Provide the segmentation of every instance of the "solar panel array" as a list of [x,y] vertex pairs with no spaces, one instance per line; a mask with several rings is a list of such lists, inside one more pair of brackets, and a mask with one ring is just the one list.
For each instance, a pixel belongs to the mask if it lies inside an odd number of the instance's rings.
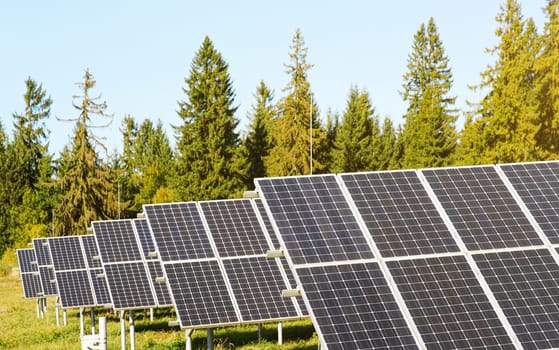
[[281,298],[281,290],[294,288],[290,283],[290,271],[285,271],[284,266],[279,259],[267,259],[265,253],[274,248],[272,239],[266,229],[256,203],[249,199],[144,205],[144,211],[153,235],[176,311],[182,328],[203,328],[243,323],[251,323],[300,318],[303,314],[295,298]]
[[131,310],[162,306],[167,306],[159,304],[140,245],[138,236],[135,230],[135,226],[133,220],[113,220],[109,221],[95,221],[91,223],[99,251],[100,258],[107,281],[109,293],[114,310]]
[[323,347],[327,349],[412,349],[416,348],[439,349],[547,349],[559,347],[559,309],[557,305],[559,294],[559,161],[533,163],[418,170],[256,179],[256,187],[291,266]]
[[22,281],[22,285],[24,294],[24,298],[35,298],[41,296],[43,294],[35,252],[34,248],[29,248],[25,249],[17,249],[16,251],[18,259],[18,265]]

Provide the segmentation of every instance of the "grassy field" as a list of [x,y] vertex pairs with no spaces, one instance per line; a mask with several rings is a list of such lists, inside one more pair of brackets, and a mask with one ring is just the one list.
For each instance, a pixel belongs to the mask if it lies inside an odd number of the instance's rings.
[[[79,310],[68,310],[68,326],[56,326],[54,298],[48,298],[48,307],[46,317],[42,319],[37,319],[35,300],[24,299],[18,273],[3,266],[4,273],[0,274],[0,349],[36,349],[41,350],[68,349],[81,349],[80,339]],[[257,326],[242,326],[214,329],[214,346],[215,350],[226,349],[257,350],[265,349],[276,350],[306,350],[317,349],[317,339],[310,321],[302,320],[293,322],[285,322],[283,326],[284,345],[278,345],[276,324],[264,324],[262,333],[263,341],[257,342]],[[185,333],[177,327],[167,327],[167,322],[177,318],[170,310],[156,310],[154,321],[149,322],[149,313],[145,316],[140,312],[135,313],[136,349],[185,349]],[[96,310],[96,316],[107,316],[108,349],[120,349],[120,327],[118,317],[110,310]],[[206,331],[195,331],[192,336],[194,349],[206,349]],[[86,333],[90,333],[89,310],[86,310]]]

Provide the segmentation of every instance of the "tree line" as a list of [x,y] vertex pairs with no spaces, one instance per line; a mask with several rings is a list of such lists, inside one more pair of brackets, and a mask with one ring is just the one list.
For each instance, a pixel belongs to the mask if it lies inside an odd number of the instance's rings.
[[[108,151],[95,133],[96,128],[108,125],[113,120],[108,107],[96,92],[96,81],[90,71],[86,69],[73,101],[76,117],[65,121],[74,124],[71,140],[56,157],[49,152],[45,121],[51,117],[52,100],[43,86],[29,77],[25,82],[24,110],[13,115],[13,132],[10,136],[0,123],[0,256],[8,249],[24,245],[32,238],[41,236],[84,234],[92,220],[135,217],[145,203],[235,198],[253,187],[253,179],[258,177],[415,168],[558,159],[559,145],[559,0],[549,0],[545,8],[546,22],[540,35],[531,17],[525,20],[518,0],[506,0],[496,17],[498,44],[486,50],[495,60],[480,75],[479,89],[483,96],[480,101],[471,101],[467,111],[457,110],[452,92],[452,68],[433,17],[421,25],[415,34],[400,92],[407,108],[401,125],[394,125],[390,118],[379,117],[368,91],[351,86],[343,113],[329,111],[321,118],[307,75],[314,65],[306,60],[308,48],[299,29],[294,34],[285,71],[290,80],[278,97],[262,80],[256,88],[247,131],[241,134],[228,63],[208,37],[204,39],[191,63],[183,88],[184,96],[177,103],[181,124],[174,127],[174,146],[160,123],[147,119],[139,122],[132,116],[126,116],[120,128],[123,138],[122,152]],[[460,131],[456,126],[460,112],[467,117]]]

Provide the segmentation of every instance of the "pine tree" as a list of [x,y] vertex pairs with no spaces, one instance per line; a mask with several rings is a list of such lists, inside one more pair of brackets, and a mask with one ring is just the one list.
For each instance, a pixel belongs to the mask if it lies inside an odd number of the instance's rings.
[[559,157],[559,1],[555,0],[549,0],[545,9],[547,20],[542,38],[542,46],[541,53],[537,58],[535,63],[536,77],[536,87],[538,94],[538,113],[541,119],[541,126],[536,136],[538,144],[546,154],[547,158],[556,159]]
[[361,91],[356,87],[351,87],[345,110],[339,126],[334,144],[333,157],[333,172],[352,172],[369,170],[374,163],[374,150],[373,145],[374,141],[378,141],[378,119],[375,130],[374,108],[370,101],[369,94],[365,91]]
[[225,198],[240,195],[244,189],[243,176],[247,176],[241,167],[240,144],[240,139],[236,129],[238,122],[235,116],[237,108],[234,104],[234,91],[228,70],[229,66],[218,51],[214,47],[212,42],[207,36],[195,56],[191,65],[190,76],[185,80],[186,86],[183,90],[187,97],[187,101],[179,101],[180,109],[178,113],[184,123],[177,128],[178,134],[178,165],[175,186],[182,200],[196,200]]
[[252,109],[251,116],[252,120],[244,144],[246,150],[248,162],[248,166],[247,187],[253,186],[252,183],[255,178],[266,176],[266,168],[264,162],[265,157],[267,157],[272,146],[270,136],[270,124],[275,115],[275,109],[272,103],[273,97],[273,93],[266,85],[262,80],[258,86],[255,96],[256,102]]
[[318,109],[313,97],[307,77],[308,71],[314,65],[307,63],[307,50],[301,33],[298,29],[293,38],[291,47],[292,51],[289,55],[291,60],[290,64],[285,65],[286,72],[290,77],[290,81],[283,91],[288,94],[278,102],[278,116],[272,121],[271,138],[274,146],[265,160],[268,175],[275,176],[310,174],[311,170],[311,160],[310,156],[311,146],[311,129],[312,131],[312,148],[313,146],[312,172],[321,172],[325,167],[324,160],[327,156],[326,135],[318,117]]
[[527,161],[541,159],[544,153],[543,149],[537,143],[537,134],[541,127],[537,109],[537,93],[535,87],[534,63],[539,51],[539,42],[534,22],[530,19],[524,21],[519,3],[515,0],[507,0],[497,17],[498,27],[496,34],[500,42],[488,52],[498,57],[496,62],[481,74],[482,82],[478,87],[488,91],[475,112],[477,118],[468,122],[465,126],[474,130],[465,129],[463,133],[467,138],[459,156],[459,162],[493,163]]
[[84,234],[92,221],[114,218],[118,210],[112,201],[107,200],[116,187],[110,181],[110,176],[108,167],[98,155],[95,146],[97,145],[105,149],[100,139],[91,132],[92,127],[108,126],[111,122],[103,125],[93,124],[93,117],[112,121],[112,116],[106,113],[107,106],[106,102],[98,102],[102,96],[92,97],[91,90],[95,87],[96,82],[90,72],[86,69],[83,82],[77,84],[82,94],[74,97],[73,107],[79,111],[79,117],[67,120],[76,122],[70,148],[65,148],[61,155],[60,164],[60,171],[58,175],[58,185],[62,192],[60,200],[57,207],[55,225],[57,235]]
[[448,164],[456,146],[457,138],[454,124],[457,118],[452,107],[456,98],[449,96],[452,83],[452,75],[448,59],[438,33],[434,20],[430,18],[427,26],[422,24],[414,37],[412,53],[408,57],[408,70],[404,75],[403,98],[408,104],[402,136],[404,146],[402,164],[404,168],[444,166]]

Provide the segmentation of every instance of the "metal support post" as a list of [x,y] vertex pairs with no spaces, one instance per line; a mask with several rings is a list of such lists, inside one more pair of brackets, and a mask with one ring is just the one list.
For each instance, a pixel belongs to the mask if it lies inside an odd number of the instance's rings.
[[277,325],[278,333],[278,344],[281,345],[283,344],[283,331],[282,322],[278,322],[278,327]]
[[94,310],[92,307],[90,311],[91,323],[91,334],[96,334],[95,329],[95,315]]
[[83,314],[84,308],[80,308],[80,336],[83,336],[85,334],[84,329],[84,316]]
[[154,308],[150,308],[150,322],[153,322],[154,316]]
[[101,350],[107,350],[107,341],[106,322],[106,317],[100,317],[99,322],[99,341],[100,339],[99,348]]
[[135,350],[135,335],[134,316],[134,312],[135,311],[131,310],[129,312],[129,322],[130,342],[130,350]]
[[262,338],[262,325],[260,322],[258,325],[258,343],[260,343]]
[[208,328],[207,331],[207,350],[213,350],[213,330],[212,328]]
[[192,350],[192,340],[191,336],[193,331],[192,329],[186,329],[185,333],[186,339],[186,350]]
[[55,313],[56,325],[59,326],[60,326],[59,312],[60,308],[60,301],[59,297],[57,297],[55,303],[56,310]]
[[124,312],[122,309],[120,312],[120,323],[121,341],[121,348],[122,350],[126,350],[126,332],[125,327]]
[[67,326],[67,310],[65,309],[63,309],[63,325],[66,326]]
[[36,300],[36,308],[37,318],[41,318],[41,314],[39,302],[40,299],[38,297]]

